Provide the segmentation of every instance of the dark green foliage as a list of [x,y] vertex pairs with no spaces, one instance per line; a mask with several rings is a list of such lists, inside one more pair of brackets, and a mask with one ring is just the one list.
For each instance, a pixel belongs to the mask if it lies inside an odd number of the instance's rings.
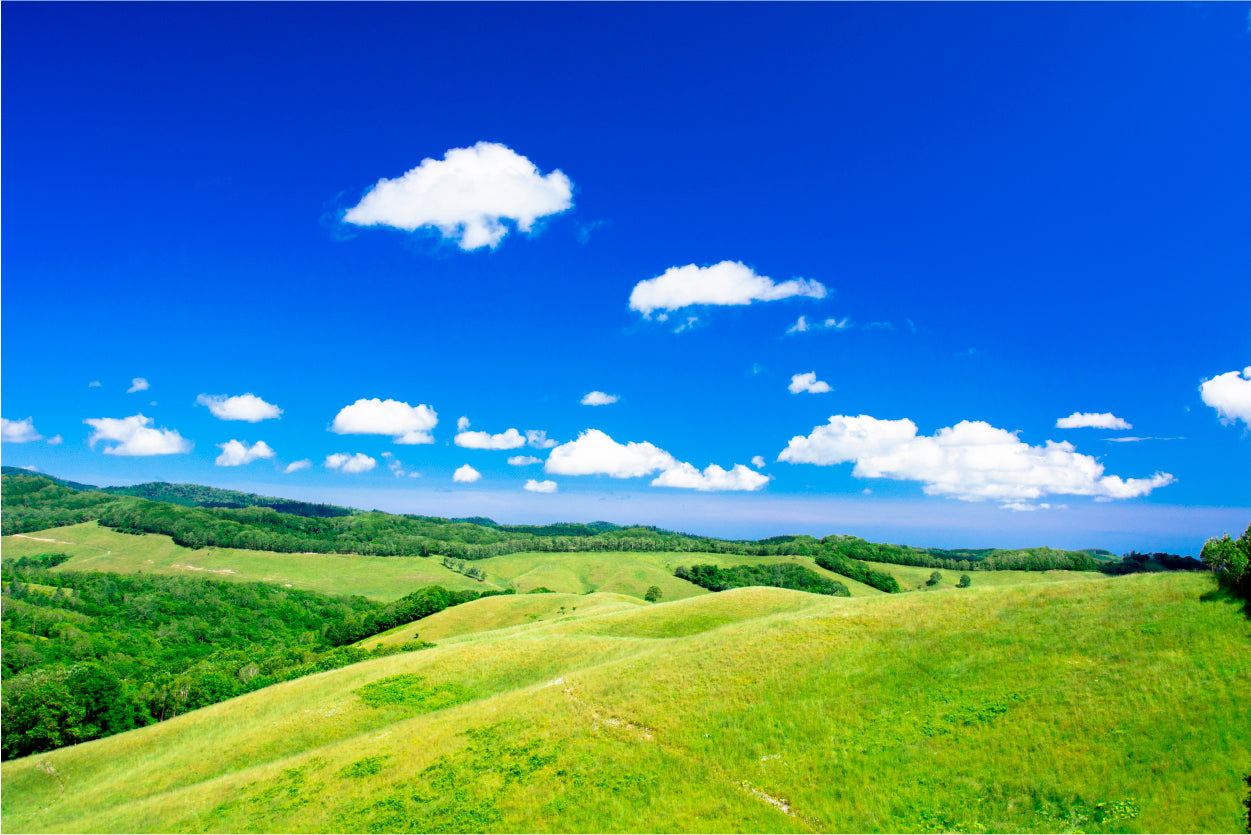
[[938,571],[933,571],[926,582],[926,586],[933,587],[939,585],[942,581],[942,574]]
[[265,496],[237,491],[190,484],[173,484],[162,482],[150,482],[131,486],[104,488],[104,492],[117,495],[125,495],[186,506],[239,509],[254,507],[266,507],[282,513],[308,517],[333,517],[350,515],[359,511],[332,505],[311,503]]
[[962,574],[957,584],[957,588],[967,588],[971,586],[972,582],[971,577],[967,574]]
[[377,680],[355,691],[362,702],[371,707],[401,706],[421,713],[430,712],[471,700],[474,695],[466,687],[454,682],[428,686],[423,677],[415,674],[403,674]]
[[1154,553],[1148,554],[1131,551],[1118,560],[1110,560],[1100,564],[1097,569],[1103,573],[1111,575],[1121,575],[1137,573],[1150,573],[1166,571],[1188,570],[1197,571],[1207,569],[1201,561],[1189,556],[1183,557],[1178,555],[1165,553]]
[[530,594],[550,594],[557,593],[552,590],[544,586],[540,586],[530,590],[525,593]]
[[1251,524],[1238,540],[1232,540],[1227,533],[1220,538],[1211,538],[1205,544],[1201,553],[1202,562],[1216,574],[1218,582],[1221,588],[1245,601],[1251,612]]
[[828,595],[849,597],[850,593],[845,585],[828,579],[805,567],[794,563],[783,563],[774,565],[742,565],[730,568],[721,568],[711,565],[695,565],[689,568],[679,566],[675,571],[675,576],[710,590],[717,591],[750,586],[770,586]]
[[657,586],[654,585],[649,587],[644,596],[645,601],[652,603],[658,602],[662,598],[663,594],[662,590]]
[[374,775],[380,773],[389,755],[378,755],[364,758],[340,769],[338,773],[342,777],[356,778]]
[[70,559],[71,555],[63,553],[50,553],[46,554],[32,555],[18,558],[14,564],[17,569],[28,568],[37,568],[48,569],[64,563]]
[[58,478],[42,473],[18,467],[4,466],[0,468],[0,474],[7,476],[36,476],[51,481],[56,484],[78,491],[91,491],[100,490],[98,486]]
[[899,589],[898,582],[892,575],[872,568],[859,561],[845,558],[836,554],[822,554],[815,557],[815,561],[818,566],[827,570],[847,577],[888,593],[897,593]]

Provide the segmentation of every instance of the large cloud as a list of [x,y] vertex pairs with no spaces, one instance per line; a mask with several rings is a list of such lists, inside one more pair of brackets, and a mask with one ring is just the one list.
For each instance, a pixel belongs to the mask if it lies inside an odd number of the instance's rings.
[[105,454],[128,456],[146,456],[188,453],[194,444],[180,436],[176,430],[158,429],[152,427],[153,419],[138,414],[130,417],[118,419],[109,418],[87,419],[83,422],[95,430],[89,438],[89,445],[93,447],[99,441],[116,442],[115,446],[104,448]]
[[464,251],[498,245],[509,231],[501,221],[510,219],[522,232],[529,232],[538,218],[562,212],[572,207],[572,182],[559,169],[543,176],[531,161],[501,144],[480,141],[474,147],[450,149],[442,160],[424,159],[420,165],[395,179],[382,179],[343,217],[346,222],[358,225],[383,225],[411,231],[424,227],[436,228],[444,238],[456,240]]
[[340,434],[372,434],[392,436],[397,444],[419,444],[434,443],[430,432],[438,423],[437,412],[424,404],[414,407],[405,402],[374,398],[359,400],[341,410],[332,422],[331,431]]
[[222,451],[215,461],[216,466],[238,466],[247,464],[255,460],[273,458],[276,452],[263,441],[259,441],[250,447],[244,442],[233,440],[217,445]]
[[196,400],[196,404],[206,406],[212,415],[222,420],[243,421],[254,423],[267,419],[279,418],[283,410],[250,393],[234,396],[200,394]]
[[1217,376],[1202,383],[1199,388],[1201,398],[1205,404],[1215,409],[1223,423],[1230,424],[1240,420],[1251,426],[1251,366],[1247,366],[1242,372],[1232,371]]
[[376,459],[362,453],[357,453],[350,455],[346,453],[337,453],[326,456],[325,467],[347,473],[359,473],[373,470],[376,466]]
[[1067,417],[1058,419],[1055,426],[1062,429],[1081,428],[1100,428],[1116,430],[1124,430],[1131,429],[1132,425],[1126,421],[1109,413],[1083,413],[1075,412]]
[[601,430],[589,429],[579,435],[577,439],[557,447],[549,454],[545,467],[546,473],[564,475],[605,475],[615,478],[640,477],[660,472],[651,485],[711,491],[738,490],[754,491],[764,486],[770,479],[739,464],[729,471],[712,464],[701,473],[691,464],[679,461],[666,451],[648,442],[618,443]]
[[23,443],[41,440],[42,436],[37,432],[33,424],[33,418],[28,417],[22,420],[12,421],[0,418],[0,441],[12,443]]
[[668,312],[692,305],[746,305],[756,301],[770,301],[797,296],[804,296],[820,299],[827,295],[827,289],[819,282],[803,279],[794,279],[778,283],[767,277],[758,275],[750,268],[740,262],[724,261],[708,267],[700,267],[694,264],[669,268],[660,276],[639,282],[631,291],[629,307],[648,317],[655,311],[661,311],[660,320],[665,320]]
[[1142,479],[1103,475],[1103,466],[1093,457],[1076,453],[1070,443],[1048,441],[1040,448],[1023,443],[1015,434],[982,422],[965,421],[937,432],[934,436],[919,436],[912,420],[881,420],[865,415],[854,417],[835,414],[825,426],[816,427],[809,436],[795,436],[779,456],[778,461],[824,465],[854,462],[853,476],[920,481],[926,494],[951,496],[965,501],[997,500],[1014,509],[1025,509],[1025,503],[1052,494],[1086,495],[1104,499],[1119,499],[1145,495],[1176,480],[1164,472]]
[[502,433],[492,435],[484,431],[462,431],[455,436],[454,441],[456,445],[464,448],[490,450],[503,450],[520,448],[526,444],[526,437],[513,427]]

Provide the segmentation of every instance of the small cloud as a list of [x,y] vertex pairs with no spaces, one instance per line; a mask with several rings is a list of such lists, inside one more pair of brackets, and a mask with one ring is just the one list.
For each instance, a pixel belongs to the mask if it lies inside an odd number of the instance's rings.
[[334,419],[330,431],[340,434],[371,434],[392,436],[395,443],[408,445],[434,443],[430,431],[438,424],[437,413],[424,403],[414,407],[405,402],[375,398],[359,400],[341,410]]
[[588,243],[593,232],[609,225],[608,221],[602,220],[588,221],[590,222],[576,224],[577,229],[576,234],[578,242],[584,245]]
[[1112,438],[1102,438],[1105,442],[1126,443],[1131,443],[1152,440],[1184,440],[1184,437],[1170,437],[1148,436],[1137,437],[1135,436],[1124,436]]
[[29,417],[22,420],[12,421],[0,418],[0,441],[11,443],[23,443],[41,440],[43,436],[38,433],[33,425],[33,418]]
[[1052,506],[1048,503],[1034,503],[1019,501],[1012,501],[1001,505],[1005,509],[1020,512],[1030,512],[1040,510],[1049,510]]
[[533,456],[525,455],[518,455],[507,458],[507,464],[514,466],[526,466],[536,464],[541,462],[541,459]]
[[362,453],[358,453],[351,455],[344,453],[337,453],[326,456],[325,466],[330,469],[352,474],[366,472],[374,469],[377,463],[375,459]]
[[724,261],[703,268],[694,264],[670,268],[657,277],[641,281],[631,291],[629,307],[649,318],[658,311],[662,322],[668,312],[695,305],[748,305],[757,301],[770,301],[799,296],[820,299],[827,295],[827,290],[820,282],[804,279],[794,279],[778,283],[767,277],[756,274],[754,270],[740,262]]
[[720,491],[755,491],[763,488],[772,478],[756,472],[740,464],[736,465],[731,470],[726,470],[715,464],[710,465],[701,472],[689,463],[677,462],[676,465],[665,470],[651,482],[651,486],[658,486],[691,489],[703,492]]
[[1055,427],[1063,429],[1082,428],[1099,428],[1117,430],[1131,429],[1132,425],[1126,421],[1109,413],[1083,413],[1075,412],[1071,415],[1057,420]]
[[676,335],[692,329],[701,320],[696,316],[688,316],[685,321],[677,326],[673,331]]
[[609,405],[615,403],[619,400],[619,396],[615,395],[610,395],[600,391],[592,391],[583,397],[580,401],[582,405],[595,406]]
[[149,389],[150,385],[146,379],[141,377],[133,378],[131,387],[127,391],[127,393],[133,393]]
[[766,461],[761,455],[755,455],[751,460],[752,465],[759,469],[763,469],[766,465]]
[[92,381],[88,383],[88,387],[101,387],[102,385],[100,381]]
[[215,461],[216,466],[241,466],[256,460],[274,458],[275,452],[263,441],[259,441],[249,448],[245,442],[233,440],[217,445],[222,451]]
[[864,495],[871,495],[873,491],[871,490],[873,489],[865,487],[861,492]]
[[850,317],[845,317],[841,319],[829,318],[817,323],[810,323],[802,314],[795,323],[788,327],[786,331],[786,335],[823,330],[842,330],[850,327]]
[[548,494],[557,492],[558,486],[556,482],[552,480],[547,480],[539,481],[535,479],[530,479],[526,481],[523,489],[530,492]]
[[453,475],[453,481],[460,483],[472,483],[481,480],[481,473],[469,465],[465,464],[458,468]]
[[510,428],[503,433],[493,434],[482,431],[467,431],[458,433],[454,439],[454,443],[458,446],[471,449],[496,450],[514,449],[526,445],[526,439],[516,428]]
[[849,317],[843,317],[841,320],[833,318],[827,318],[824,323],[824,327],[827,329],[841,330],[846,329],[850,326],[851,321]]
[[457,432],[464,432],[470,425],[470,420],[465,416],[460,416],[457,421]]
[[480,142],[471,147],[450,149],[441,160],[428,159],[396,179],[381,179],[343,218],[346,223],[365,226],[388,226],[412,232],[420,228],[436,229],[444,239],[455,241],[463,251],[497,246],[510,230],[501,221],[510,220],[521,232],[531,232],[537,219],[567,211],[572,205],[572,181],[558,169],[544,176],[532,162],[500,143]]
[[311,460],[307,459],[303,459],[301,460],[295,461],[287,465],[283,472],[287,474],[310,468],[312,464]]
[[800,315],[794,324],[787,328],[786,332],[787,334],[807,332],[809,329],[809,325],[804,315]]
[[47,440],[48,445],[59,445],[64,442],[62,436],[58,434]]
[[826,382],[817,380],[815,372],[799,374],[793,375],[791,382],[788,387],[789,391],[794,394],[802,392],[815,393],[825,393],[832,390],[830,386]]
[[116,442],[115,446],[104,448],[104,454],[127,456],[146,456],[187,453],[191,451],[193,444],[180,436],[176,430],[158,429],[152,427],[153,419],[139,414],[119,419],[106,418],[87,419],[83,422],[92,427],[94,431],[88,440],[92,449],[98,441]]
[[533,448],[540,449],[549,449],[557,446],[558,442],[547,438],[545,430],[526,430],[525,433],[528,445]]
[[236,396],[216,395],[211,396],[203,393],[197,396],[196,403],[207,407],[213,416],[223,420],[248,422],[253,423],[268,419],[279,418],[283,410],[250,393]]
[[1199,388],[1202,401],[1211,408],[1215,409],[1222,423],[1229,426],[1239,420],[1251,427],[1251,366],[1247,366],[1242,372],[1231,371],[1202,382]]
[[400,461],[391,452],[383,452],[382,457],[388,461],[388,469],[397,477],[420,477],[419,473],[412,471],[406,470]]
[[751,376],[758,376],[767,370],[764,366],[759,363],[753,363],[748,370],[748,374]]

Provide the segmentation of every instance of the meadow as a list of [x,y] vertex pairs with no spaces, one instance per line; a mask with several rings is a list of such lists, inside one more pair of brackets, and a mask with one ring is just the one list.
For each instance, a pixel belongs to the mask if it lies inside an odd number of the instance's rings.
[[[652,605],[619,593],[519,595],[476,600],[410,625],[438,647],[368,661],[274,686],[136,731],[3,764],[2,826],[7,831],[999,831],[1046,832],[1237,831],[1245,820],[1243,774],[1251,763],[1251,724],[1245,715],[1245,694],[1251,690],[1251,625],[1238,604],[1215,596],[1210,575],[1178,573],[1012,583],[1008,573],[991,585],[979,571],[971,588],[837,599],[766,587],[696,595]],[[581,582],[607,576],[585,566],[574,571]]]

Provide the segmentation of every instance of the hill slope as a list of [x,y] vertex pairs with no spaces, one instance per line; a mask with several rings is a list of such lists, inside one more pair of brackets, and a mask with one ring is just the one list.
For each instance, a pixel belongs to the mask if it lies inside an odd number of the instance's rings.
[[[839,599],[774,589],[743,589],[650,606],[580,612],[524,627],[465,634],[434,649],[372,661],[272,687],[153,727],[3,765],[3,825],[6,831],[1057,831],[1235,831],[1241,824],[1242,773],[1251,752],[1251,727],[1241,701],[1251,688],[1251,625],[1234,603],[1201,600],[1212,579],[1194,574],[1153,574],[1085,582]],[[490,605],[534,606],[537,594]]]

